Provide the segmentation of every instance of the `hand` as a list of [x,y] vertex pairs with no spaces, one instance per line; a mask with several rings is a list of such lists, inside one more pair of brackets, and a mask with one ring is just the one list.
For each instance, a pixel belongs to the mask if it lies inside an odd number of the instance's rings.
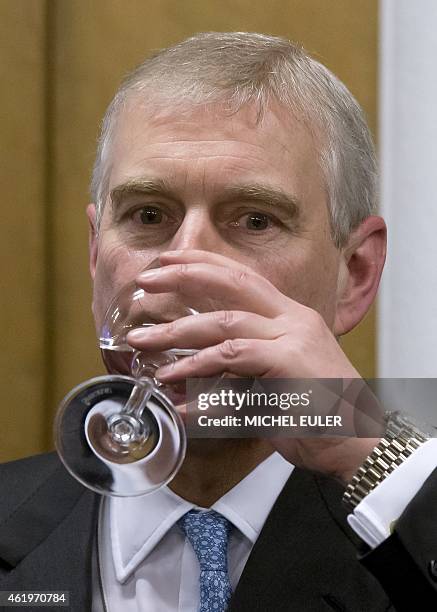
[[[182,296],[188,305],[207,295],[210,301],[211,312],[181,318],[173,322],[135,330],[128,334],[128,342],[136,349],[151,351],[163,351],[175,347],[200,349],[197,353],[158,370],[156,375],[162,382],[172,383],[192,377],[206,377],[219,376],[224,372],[243,377],[292,378],[359,378],[359,374],[349,361],[320,314],[284,295],[266,279],[251,269],[223,256],[202,251],[187,250],[160,255],[161,268],[144,273],[137,278],[137,284],[150,293],[176,292]],[[280,438],[273,440],[274,447],[289,461],[306,468],[330,474],[344,480],[348,480],[379,440],[337,437],[333,438]]]

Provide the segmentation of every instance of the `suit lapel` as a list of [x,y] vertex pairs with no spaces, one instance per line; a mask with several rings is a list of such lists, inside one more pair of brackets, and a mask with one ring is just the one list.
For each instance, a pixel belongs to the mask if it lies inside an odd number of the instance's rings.
[[0,557],[3,561],[2,566],[10,568],[0,579],[0,590],[64,590],[70,592],[70,609],[75,612],[83,612],[91,609],[92,584],[91,586],[93,538],[95,531],[98,497],[73,481],[62,466],[58,465],[50,476],[36,488],[28,498],[22,501],[20,505],[0,523]]
[[273,508],[253,549],[231,602],[229,612],[310,610],[379,611],[386,610],[389,602],[386,596],[374,578],[356,561],[357,551],[353,536],[348,533],[344,512],[340,506],[341,486],[327,479],[317,479],[313,474],[295,468]]

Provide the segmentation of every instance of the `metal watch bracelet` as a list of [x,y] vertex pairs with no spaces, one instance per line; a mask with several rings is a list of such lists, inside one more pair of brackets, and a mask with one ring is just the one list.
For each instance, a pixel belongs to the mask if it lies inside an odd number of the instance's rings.
[[406,416],[398,412],[393,412],[386,415],[387,427],[385,435],[357,471],[345,490],[342,501],[351,511],[374,489],[418,448],[433,435],[418,428],[415,423]]

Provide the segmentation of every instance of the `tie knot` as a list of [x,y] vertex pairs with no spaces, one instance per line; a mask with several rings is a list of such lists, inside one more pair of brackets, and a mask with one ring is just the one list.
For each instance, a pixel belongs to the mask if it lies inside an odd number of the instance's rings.
[[227,549],[229,536],[231,525],[227,519],[213,510],[204,512],[195,510],[191,510],[184,515],[178,522],[180,527],[190,542],[195,552],[199,562],[201,571],[222,571],[227,572]]

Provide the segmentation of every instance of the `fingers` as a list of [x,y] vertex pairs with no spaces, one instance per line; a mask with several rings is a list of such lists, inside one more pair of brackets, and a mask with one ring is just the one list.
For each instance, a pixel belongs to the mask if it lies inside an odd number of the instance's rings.
[[175,321],[150,328],[133,330],[127,336],[129,344],[140,350],[158,352],[176,348],[188,348],[199,349],[197,353],[180,359],[172,365],[159,368],[155,374],[163,381],[171,383],[188,378],[218,376],[225,372],[240,376],[269,376],[274,377],[286,375],[287,369],[284,365],[288,360],[281,357],[288,342],[283,342],[288,326],[284,323],[299,320],[303,306],[282,294],[272,283],[247,266],[218,254],[192,250],[166,252],[160,256],[161,267],[138,275],[137,284],[149,293],[178,293],[185,303],[202,311],[202,313],[181,318]]
[[222,343],[202,350],[189,357],[185,357],[172,364],[158,369],[155,374],[158,379],[165,383],[172,383],[186,378],[219,376],[224,372],[242,377],[248,376],[267,377],[276,377],[281,374],[272,371],[272,360],[268,353],[272,350],[272,342],[267,340],[258,340],[236,339],[226,341]]
[[216,253],[192,249],[186,249],[184,250],[166,251],[159,256],[159,258],[161,265],[192,263],[208,263],[220,266],[238,269],[240,269],[249,273],[253,272],[253,269],[246,265],[222,255]]
[[136,280],[137,284],[148,292],[155,293],[176,292],[192,305],[196,306],[198,302],[206,304],[206,310],[216,310],[221,309],[250,311],[266,317],[275,317],[290,310],[295,303],[284,295],[267,280],[253,271],[240,268],[233,268],[207,263],[183,263],[179,264],[170,264],[163,267],[145,272],[139,275]]
[[135,349],[151,351],[163,351],[175,348],[187,348],[200,349],[221,343],[228,339],[246,339],[255,338],[267,340],[273,340],[281,336],[281,332],[278,325],[274,319],[269,319],[253,313],[238,311],[216,311],[183,317],[170,323],[156,325],[151,327],[135,329],[128,333],[127,340]]

